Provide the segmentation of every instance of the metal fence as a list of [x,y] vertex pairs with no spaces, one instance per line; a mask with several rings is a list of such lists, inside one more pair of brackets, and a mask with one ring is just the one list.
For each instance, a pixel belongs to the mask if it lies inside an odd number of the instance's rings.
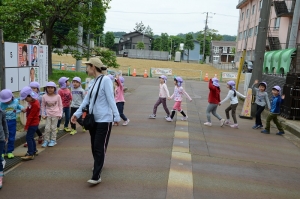
[[166,61],[169,60],[169,52],[161,51],[142,50],[138,49],[127,49],[123,51],[126,52],[128,52],[128,57],[131,58],[143,59],[156,60],[162,60]]
[[218,69],[232,71],[238,71],[238,69],[235,64],[236,63],[229,63],[222,62],[218,63],[211,63],[212,66]]

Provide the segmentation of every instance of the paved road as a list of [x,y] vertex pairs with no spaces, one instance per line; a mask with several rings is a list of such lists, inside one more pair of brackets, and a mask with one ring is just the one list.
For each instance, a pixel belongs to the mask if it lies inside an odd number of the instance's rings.
[[[207,104],[207,84],[202,82],[186,82],[185,86],[187,91],[193,98],[193,102],[184,103],[189,117],[189,122],[168,123],[164,121],[165,114],[161,106],[158,110],[158,118],[154,120],[147,119],[157,98],[158,88],[158,79],[126,78],[126,84],[129,88],[129,92],[126,96],[125,113],[131,121],[127,127],[120,126],[113,127],[102,177],[102,183],[96,186],[91,186],[86,182],[91,176],[92,160],[88,133],[78,133],[74,136],[67,135],[58,141],[58,145],[52,148],[48,148],[32,161],[25,162],[9,172],[5,176],[3,188],[0,192],[1,196],[6,199],[15,198],[104,198],[152,198],[156,199],[167,198],[299,198],[300,194],[299,184],[300,180],[300,149],[284,137],[275,135],[276,129],[271,129],[271,135],[263,135],[257,131],[251,129],[253,121],[239,119],[240,129],[232,129],[228,127],[218,127],[219,122],[212,117],[214,127],[207,127],[202,124],[205,120],[205,111]],[[223,116],[226,105],[219,107],[219,113]],[[173,84],[171,79],[168,83],[169,91],[173,90]],[[226,95],[227,91],[224,84],[222,98]],[[168,102],[168,106],[172,108],[173,102]]]

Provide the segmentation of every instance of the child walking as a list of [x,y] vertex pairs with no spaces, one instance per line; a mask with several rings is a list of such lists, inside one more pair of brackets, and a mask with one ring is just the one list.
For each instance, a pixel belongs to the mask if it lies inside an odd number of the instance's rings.
[[[71,111],[71,115],[73,115],[75,113],[82,103],[85,96],[85,91],[81,86],[81,78],[79,77],[74,77],[72,81],[72,85],[73,85],[71,89],[72,94]],[[73,135],[77,133],[76,126],[76,124],[71,122],[70,122],[72,130],[71,129],[70,135]],[[83,127],[83,131],[85,132],[85,130]]]
[[2,155],[6,144],[8,140],[9,133],[6,120],[6,116],[5,112],[0,109],[0,120],[1,118],[0,125],[0,159],[0,188],[1,190],[2,186],[4,174],[3,169],[4,171],[4,163],[5,163],[4,159]]
[[285,97],[285,95],[280,96],[280,94],[281,88],[278,86],[274,86],[272,89],[272,94],[273,94],[271,103],[271,107],[270,112],[266,120],[266,125],[265,129],[260,133],[269,134],[270,134],[270,123],[272,119],[274,123],[275,123],[279,131],[276,135],[281,135],[285,134],[284,130],[283,130],[282,126],[279,122],[277,117],[280,113],[280,106],[283,102]]
[[[42,98],[42,97],[43,96],[39,95],[40,91],[40,84],[37,82],[31,82],[29,86],[30,86],[33,91],[38,94],[39,98],[38,96],[38,100],[41,107]],[[43,137],[41,132],[39,128],[37,128],[36,133],[38,136],[38,144],[42,144],[43,140]],[[39,120],[41,120],[41,112],[40,110],[39,116]],[[26,144],[25,142],[24,147],[27,147],[27,143]]]
[[20,95],[20,99],[28,102],[28,106],[26,110],[26,114],[27,118],[26,123],[24,130],[27,131],[26,137],[26,141],[28,146],[28,150],[25,156],[21,157],[21,159],[26,160],[33,160],[38,151],[37,151],[35,142],[34,137],[35,132],[37,131],[40,120],[39,116],[40,110],[40,104],[38,100],[39,97],[37,93],[33,91],[30,87],[26,86],[21,90]]
[[[124,96],[124,89],[123,85],[125,80],[122,76],[117,76],[115,80],[115,99],[117,108],[120,116],[124,121],[123,126],[127,126],[130,121],[125,115],[123,112],[124,110],[125,101]],[[115,122],[114,126],[119,124]]]
[[[58,82],[59,82],[60,90],[59,88],[58,93],[61,97],[62,102],[63,106],[63,113],[65,114],[65,118],[64,129],[62,129],[68,132],[71,132],[71,130],[68,126],[70,119],[70,104],[72,100],[72,96],[70,91],[67,87],[69,86],[69,78],[63,77],[61,77]],[[59,128],[60,127],[61,119],[59,119],[57,124],[57,128]]]
[[210,114],[211,113],[217,118],[220,120],[220,126],[223,126],[225,121],[225,119],[221,119],[223,118],[216,112],[218,106],[220,102],[220,91],[221,93],[219,82],[217,78],[216,77],[209,80],[209,90],[210,90],[208,98],[208,104],[206,112],[207,118],[207,122],[204,123],[204,125],[208,126],[212,126]]
[[[238,125],[236,117],[236,109],[238,105],[238,100],[237,96],[244,98],[247,96],[242,95],[242,94],[235,90],[235,82],[231,80],[227,82],[227,87],[229,90],[228,94],[225,99],[220,102],[219,105],[223,104],[223,103],[229,99],[230,99],[230,106],[228,106],[225,110],[227,120],[225,122],[226,125],[230,125],[230,127],[238,129]],[[230,119],[229,113],[230,109],[232,111],[231,113],[234,123],[235,124],[231,124]]]
[[[8,128],[9,133],[9,137],[7,145],[7,156],[9,159],[14,158],[14,154],[13,153],[14,149],[14,145],[16,133],[16,128],[17,124],[16,120],[17,116],[17,111],[21,111],[25,112],[27,110],[24,107],[19,104],[18,100],[13,97],[12,91],[8,89],[5,89],[0,92],[1,111],[2,110],[5,112],[6,116],[6,120]],[[2,156],[4,157],[5,152],[4,150]]]
[[[267,91],[266,93],[267,83],[265,82],[260,82],[260,84],[258,80],[255,80],[253,86],[252,84],[252,89],[256,91],[256,97],[255,102],[257,107],[256,110],[256,120],[255,125],[251,128],[255,129],[259,129],[263,127],[261,118],[261,114],[264,110],[267,104],[269,110],[270,108],[270,103],[268,95]],[[259,83],[258,88],[254,86]]]
[[151,119],[155,119],[156,117],[157,107],[161,104],[163,104],[163,107],[167,115],[165,118],[170,117],[170,113],[168,108],[166,104],[166,99],[170,97],[168,89],[166,83],[167,81],[167,77],[164,75],[163,75],[159,77],[160,84],[159,85],[159,97],[157,101],[154,106],[153,110],[153,114],[152,114],[148,117]]
[[43,95],[42,100],[42,119],[46,119],[46,123],[44,135],[44,141],[42,145],[42,147],[48,147],[46,146],[52,147],[56,145],[57,125],[58,119],[61,119],[62,115],[62,104],[61,97],[57,94],[56,93],[56,84],[53,82],[48,82],[46,85],[46,93]]
[[186,121],[188,117],[184,112],[181,107],[181,105],[182,99],[184,95],[191,101],[192,101],[191,97],[189,96],[183,88],[182,86],[183,80],[181,77],[178,77],[174,78],[174,83],[175,85],[174,92],[171,97],[168,98],[169,100],[174,98],[175,103],[174,104],[171,115],[165,119],[169,122],[173,121],[173,116],[174,118],[175,112],[176,110],[182,114],[183,116],[181,119],[181,120]]

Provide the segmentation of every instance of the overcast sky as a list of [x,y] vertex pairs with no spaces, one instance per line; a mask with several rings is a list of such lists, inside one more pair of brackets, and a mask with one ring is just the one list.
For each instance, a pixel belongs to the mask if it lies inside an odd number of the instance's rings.
[[106,21],[104,29],[104,32],[111,31],[115,32],[120,31],[128,32],[133,31],[136,22],[142,21],[146,27],[148,24],[153,30],[154,34],[168,33],[170,35],[176,35],[179,33],[196,32],[204,29],[206,14],[201,14],[204,12],[209,12],[208,25],[209,28],[218,30],[220,34],[237,35],[239,10],[235,8],[239,0],[161,0],[112,0],[110,4],[111,9],[109,9],[106,15]]

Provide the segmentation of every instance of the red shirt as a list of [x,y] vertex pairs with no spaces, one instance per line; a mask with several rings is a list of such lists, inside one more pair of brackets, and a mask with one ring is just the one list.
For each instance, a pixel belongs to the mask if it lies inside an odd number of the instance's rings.
[[214,104],[219,104],[220,100],[221,102],[220,97],[220,88],[213,85],[213,83],[211,79],[209,82],[209,88],[210,90],[208,98],[208,102]]
[[39,120],[40,108],[40,104],[38,100],[33,100],[35,101],[30,102],[26,110],[27,119],[26,124],[24,128],[26,131],[29,127],[30,126],[35,126],[39,125],[40,119]]
[[69,89],[65,88],[66,89],[59,89],[58,93],[61,97],[63,107],[70,107],[70,105],[72,101],[72,95]]

